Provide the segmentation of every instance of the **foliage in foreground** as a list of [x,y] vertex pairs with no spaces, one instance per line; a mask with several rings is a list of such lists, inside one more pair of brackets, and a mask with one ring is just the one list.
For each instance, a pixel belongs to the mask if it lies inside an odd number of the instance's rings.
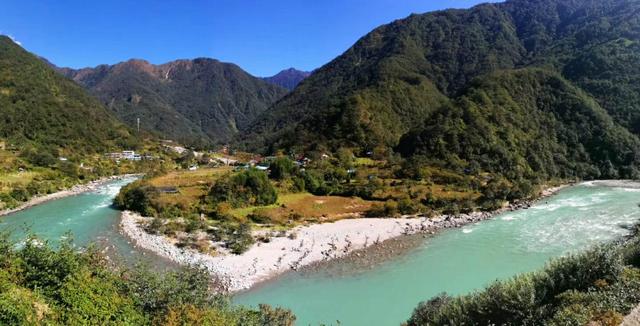
[[55,250],[34,238],[29,239],[22,249],[14,250],[15,246],[5,233],[0,239],[0,325],[222,325],[292,325],[296,317],[288,310],[262,305],[257,310],[231,305],[227,297],[210,292],[210,280],[204,272],[193,269],[159,275],[143,267],[127,270],[115,270],[108,267],[106,259],[91,248],[86,252],[79,252],[72,246],[70,241],[62,243],[59,249]]
[[584,325],[594,321],[597,325],[618,325],[622,319],[640,300],[640,236],[637,235],[625,242],[597,247],[587,252],[557,259],[538,272],[523,274],[509,280],[495,282],[482,291],[458,297],[451,297],[446,294],[442,294],[427,301],[420,303],[407,323],[408,326],[421,325]]

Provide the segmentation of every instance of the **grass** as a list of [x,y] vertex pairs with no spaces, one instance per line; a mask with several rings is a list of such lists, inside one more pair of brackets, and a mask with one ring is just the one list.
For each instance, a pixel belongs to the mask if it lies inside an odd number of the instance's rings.
[[154,178],[148,181],[155,187],[176,187],[179,193],[173,194],[161,194],[158,199],[161,204],[172,205],[177,205],[181,207],[188,207],[198,202],[206,194],[217,178],[231,171],[231,167],[220,167],[216,168],[205,168],[194,171],[176,171]]
[[231,167],[219,167],[215,168],[204,168],[194,171],[177,171],[168,173],[168,174],[151,179],[150,182],[153,186],[160,187],[187,187],[204,184],[211,184],[220,176],[231,171]]
[[294,193],[280,196],[277,203],[269,206],[253,207],[241,208],[230,211],[231,215],[242,219],[246,218],[249,214],[256,212],[268,216],[275,224],[288,224],[291,222],[299,223],[312,222],[326,222],[355,217],[369,209],[374,203],[358,198],[353,198],[333,196],[317,196],[307,193]]
[[9,191],[17,186],[25,186],[30,183],[33,179],[41,174],[40,172],[32,171],[26,171],[22,172],[18,172],[4,173],[5,174],[0,173],[0,192]]
[[375,166],[379,163],[378,162],[370,158],[364,157],[358,157],[360,158],[355,158],[354,163],[355,166]]
[[409,194],[414,194],[414,198],[418,200],[424,198],[429,194],[433,199],[452,200],[474,200],[480,197],[481,194],[479,192],[464,188],[450,185],[434,184],[423,182],[408,183],[402,180],[385,180],[386,186],[384,190],[375,192],[373,197],[379,200],[394,199],[400,199],[405,197]]

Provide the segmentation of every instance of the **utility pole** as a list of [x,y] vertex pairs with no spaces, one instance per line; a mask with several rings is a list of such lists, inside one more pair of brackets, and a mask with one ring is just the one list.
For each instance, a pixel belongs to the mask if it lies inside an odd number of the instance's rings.
[[140,131],[140,118],[137,118],[137,130],[139,134]]

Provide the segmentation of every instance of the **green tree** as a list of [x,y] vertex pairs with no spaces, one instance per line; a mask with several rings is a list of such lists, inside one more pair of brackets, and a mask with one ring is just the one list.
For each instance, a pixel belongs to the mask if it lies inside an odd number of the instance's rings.
[[295,171],[297,167],[292,160],[285,156],[279,156],[270,164],[269,168],[270,172],[269,177],[278,180],[282,180],[291,176]]
[[209,192],[209,199],[215,204],[227,202],[234,207],[242,207],[252,205],[269,205],[277,202],[277,193],[275,189],[264,172],[254,169],[251,169],[223,177],[217,180]]

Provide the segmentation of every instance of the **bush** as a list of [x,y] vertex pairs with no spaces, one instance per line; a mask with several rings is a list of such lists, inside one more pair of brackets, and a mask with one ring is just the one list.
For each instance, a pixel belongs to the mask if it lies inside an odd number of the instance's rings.
[[270,164],[269,168],[270,172],[269,177],[278,180],[282,180],[288,177],[293,174],[297,167],[292,160],[284,156],[282,156],[277,158]]
[[375,204],[364,214],[368,217],[394,217],[398,215],[399,211],[399,207],[397,202],[393,200],[389,200],[382,204]]
[[56,158],[57,154],[52,151],[43,149],[38,149],[33,148],[25,150],[20,155],[27,161],[32,164],[37,166],[48,167],[55,165],[58,161]]
[[264,224],[271,223],[272,221],[271,217],[265,209],[255,209],[254,211],[247,216],[251,221],[255,223]]
[[28,190],[25,188],[21,186],[16,186],[11,192],[10,194],[13,199],[19,202],[24,202],[28,201],[31,197]]
[[113,282],[109,282],[93,277],[90,271],[84,270],[73,274],[62,286],[60,290],[60,302],[64,307],[63,320],[64,324],[71,325],[79,325],[84,323],[89,320],[102,321],[108,321],[114,324],[126,324],[139,325],[147,323],[146,318],[136,308],[133,300],[119,291],[117,283]]
[[[91,248],[82,252],[72,248],[69,241],[62,244],[59,250],[52,250],[47,243],[31,238],[22,249],[14,250],[16,244],[9,242],[7,234],[0,234],[0,325],[205,325],[272,326],[293,324],[295,316],[288,310],[263,306],[256,310],[239,306],[232,306],[228,297],[210,292],[211,276],[205,271],[192,268],[161,273],[152,272],[148,267],[140,266],[130,269],[124,268],[114,271],[103,256]],[[219,288],[224,288],[224,284],[217,282]]]
[[[540,325],[553,324],[560,325],[581,324],[597,318],[609,321],[618,319],[611,311],[626,312],[640,300],[636,294],[639,284],[640,274],[625,277],[620,247],[609,245],[596,248],[584,253],[565,257],[553,261],[542,271],[518,276],[509,280],[496,282],[479,292],[454,298],[441,296],[420,304],[413,314],[407,325],[490,325]],[[616,284],[611,287],[606,284]]]
[[114,200],[114,203],[116,207],[122,210],[129,210],[137,212],[144,216],[155,216],[157,212],[153,205],[153,199],[158,196],[158,192],[156,188],[148,184],[143,180],[139,180],[128,185],[122,188]]
[[241,254],[248,250],[255,242],[255,241],[251,233],[251,228],[250,224],[245,223],[241,223],[236,227],[232,227],[227,230],[228,235],[228,239],[226,244],[233,254]]
[[277,200],[277,192],[267,177],[265,173],[254,169],[250,169],[236,174],[220,178],[214,185],[208,194],[210,199],[215,205],[226,201],[234,208],[250,206],[254,205],[258,206],[274,204]]

